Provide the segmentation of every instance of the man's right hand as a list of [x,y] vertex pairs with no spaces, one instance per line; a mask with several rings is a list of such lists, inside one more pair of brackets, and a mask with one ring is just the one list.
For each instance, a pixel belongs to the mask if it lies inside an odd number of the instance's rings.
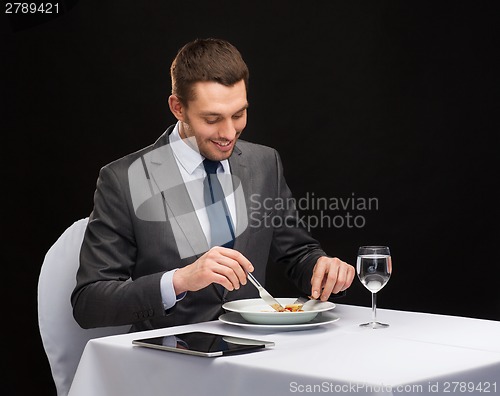
[[173,276],[173,284],[176,295],[180,294],[187,291],[197,291],[207,286],[212,283],[216,283],[221,285],[230,291],[239,289],[240,285],[245,285],[247,281],[247,276],[246,272],[252,272],[254,269],[250,261],[239,252],[232,249],[221,247],[213,247],[207,252],[193,263],[177,270]]

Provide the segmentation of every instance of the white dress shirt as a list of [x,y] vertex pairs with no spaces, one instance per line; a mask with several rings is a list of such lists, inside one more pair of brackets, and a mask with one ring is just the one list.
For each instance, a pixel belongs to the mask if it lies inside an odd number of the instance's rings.
[[[198,180],[202,181],[207,175],[203,165],[204,157],[179,136],[179,121],[169,137],[169,142],[180,172],[187,189],[194,208],[197,208],[196,213],[202,229],[205,235],[209,246],[211,238],[210,225],[208,215],[205,207],[203,191],[203,183],[197,183],[193,181]],[[173,285],[173,275],[177,268],[166,273],[162,276],[160,285],[162,298],[165,309],[169,309],[185,296],[185,293],[176,296]],[[235,228],[236,228],[236,212],[235,201],[232,184],[229,177],[220,179],[230,214]],[[231,175],[230,168],[228,159],[220,162],[222,166],[218,168],[217,173]],[[195,142],[194,138],[192,138],[191,142]]]

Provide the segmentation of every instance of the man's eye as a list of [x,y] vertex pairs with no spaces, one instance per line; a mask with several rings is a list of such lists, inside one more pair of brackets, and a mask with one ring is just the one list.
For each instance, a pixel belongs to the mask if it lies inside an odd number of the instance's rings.
[[243,117],[243,113],[241,113],[237,114],[233,115],[232,119],[233,118],[234,119],[238,119],[242,117]]
[[218,119],[205,119],[205,122],[208,124],[214,124],[218,122]]

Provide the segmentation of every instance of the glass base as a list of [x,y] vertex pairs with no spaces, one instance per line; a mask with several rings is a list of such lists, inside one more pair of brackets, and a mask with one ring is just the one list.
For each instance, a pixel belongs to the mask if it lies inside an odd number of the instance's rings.
[[382,323],[378,322],[367,322],[369,323],[365,323],[358,325],[361,327],[368,327],[374,329],[380,328],[384,328],[389,327],[389,324]]

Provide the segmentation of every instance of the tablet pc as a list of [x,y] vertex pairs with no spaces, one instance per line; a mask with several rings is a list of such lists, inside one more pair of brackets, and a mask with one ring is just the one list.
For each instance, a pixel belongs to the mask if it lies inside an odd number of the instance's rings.
[[142,339],[138,339],[131,341],[134,345],[175,352],[200,356],[209,357],[213,357],[255,351],[264,348],[274,346],[274,342],[245,338],[217,334],[204,332],[187,332],[178,334]]

